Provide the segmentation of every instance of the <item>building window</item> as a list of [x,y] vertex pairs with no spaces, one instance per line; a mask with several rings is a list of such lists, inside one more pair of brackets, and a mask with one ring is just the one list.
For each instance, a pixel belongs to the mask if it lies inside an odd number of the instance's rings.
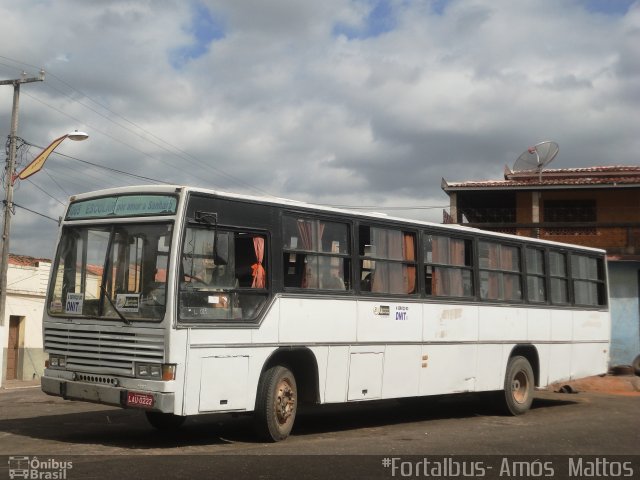
[[425,266],[426,294],[430,296],[461,297],[473,297],[474,293],[473,282],[473,276],[472,241],[433,235],[425,236],[424,250]]
[[596,200],[545,200],[543,209],[544,223],[556,223],[564,225],[557,227],[547,227],[544,232],[549,235],[592,235],[596,234],[595,226],[567,226],[567,224],[590,223],[595,223],[597,220]]
[[359,233],[360,274],[361,292],[400,294],[410,294],[416,292],[416,237],[414,233],[394,229],[360,226]]
[[330,222],[318,219],[312,219],[289,216],[285,216],[283,220],[284,226],[284,287],[320,290],[336,290],[341,291],[350,290],[350,259],[349,225],[344,223]]
[[486,300],[517,301],[522,300],[521,273],[520,251],[517,247],[485,241],[479,241],[480,288],[481,298]]
[[571,269],[575,301],[576,304],[590,306],[605,305],[604,282],[604,273],[603,262],[599,259],[591,257],[579,255],[571,255]]
[[551,302],[554,304],[569,304],[568,289],[567,264],[566,254],[561,252],[551,251],[549,254],[549,264],[551,287]]
[[546,302],[546,286],[545,271],[544,250],[533,248],[525,248],[525,254],[527,277],[527,297],[530,302],[541,303]]

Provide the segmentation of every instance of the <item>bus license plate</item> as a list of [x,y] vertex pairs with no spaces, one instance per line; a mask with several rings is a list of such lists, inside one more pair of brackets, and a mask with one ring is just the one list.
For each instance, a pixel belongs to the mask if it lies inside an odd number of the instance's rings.
[[145,407],[149,408],[154,406],[154,398],[152,394],[139,393],[133,392],[127,392],[127,406],[134,406]]

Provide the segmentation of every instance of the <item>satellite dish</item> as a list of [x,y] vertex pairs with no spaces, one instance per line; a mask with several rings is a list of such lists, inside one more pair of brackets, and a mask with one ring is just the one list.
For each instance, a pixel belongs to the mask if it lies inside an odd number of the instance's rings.
[[552,141],[543,141],[529,148],[520,155],[515,162],[513,168],[513,172],[534,171],[537,171],[541,179],[543,168],[549,164],[557,155],[559,151],[559,147],[557,143]]

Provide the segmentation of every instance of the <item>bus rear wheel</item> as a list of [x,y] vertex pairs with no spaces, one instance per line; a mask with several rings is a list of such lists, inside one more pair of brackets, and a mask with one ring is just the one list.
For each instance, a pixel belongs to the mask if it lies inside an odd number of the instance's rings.
[[159,430],[164,431],[175,431],[183,424],[187,417],[167,413],[151,411],[145,411],[146,417],[150,425]]
[[267,441],[274,442],[286,439],[290,433],[294,423],[297,411],[297,387],[295,377],[289,369],[281,365],[277,365],[266,370],[261,377],[258,388],[254,418],[256,431],[260,438]]
[[534,385],[535,381],[532,367],[527,359],[521,356],[510,357],[507,367],[505,376],[502,407],[505,413],[509,415],[519,415],[523,414],[529,410],[533,401]]

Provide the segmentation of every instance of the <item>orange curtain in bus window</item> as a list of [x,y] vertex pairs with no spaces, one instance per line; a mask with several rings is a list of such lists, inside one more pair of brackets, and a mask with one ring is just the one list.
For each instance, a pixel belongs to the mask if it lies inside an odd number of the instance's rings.
[[264,238],[258,237],[254,237],[253,242],[257,261],[258,262],[252,265],[252,278],[253,276],[252,288],[266,288],[266,272],[263,266],[264,250],[264,245],[265,243]]
[[[311,222],[306,220],[298,219],[297,224],[298,231],[300,235],[302,250],[309,251],[313,250],[313,227]],[[305,255],[307,261],[304,263],[303,267],[301,283],[301,288],[317,288],[317,280],[315,279],[317,271],[313,273],[314,262],[308,263],[309,256]]]
[[[501,246],[500,253],[500,267],[504,270],[513,271],[515,266],[517,265],[517,250],[512,247]],[[504,294],[505,299],[513,299],[518,298],[517,285],[515,285],[517,278],[515,275],[509,274],[503,274]]]
[[[439,267],[432,267],[432,295],[437,296],[442,296],[449,295],[447,269]],[[448,240],[446,237],[434,236],[432,237],[432,257],[431,262],[436,263],[449,264],[449,258],[448,249],[449,251]]]
[[[377,293],[384,293],[394,291],[390,287],[389,270],[387,262],[375,261],[375,270],[372,271],[371,291]],[[370,234],[373,252],[374,257],[385,259],[390,258],[387,234],[387,230],[376,228],[371,228],[371,234]]]
[[[404,260],[414,262],[415,260],[415,240],[413,234],[405,233],[404,236],[404,253],[403,251]],[[405,282],[406,291],[403,293],[412,293],[415,291],[416,279],[416,273],[415,266],[411,265],[406,265]]]

